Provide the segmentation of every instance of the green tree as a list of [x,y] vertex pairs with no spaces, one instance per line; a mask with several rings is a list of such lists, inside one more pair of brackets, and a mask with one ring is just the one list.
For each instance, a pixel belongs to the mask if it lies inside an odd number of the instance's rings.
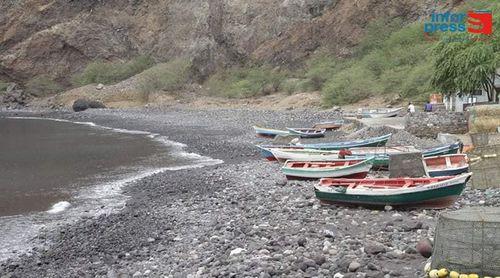
[[459,92],[463,94],[467,94],[475,90],[482,88],[488,92],[488,97],[490,101],[498,101],[498,96],[500,92],[494,85],[495,78],[500,78],[500,75],[496,73],[496,69],[500,68],[500,3],[496,3],[489,1],[469,1],[463,8],[464,11],[474,9],[491,10],[493,15],[493,34],[488,39],[483,36],[461,35],[457,35],[445,38],[437,44],[434,50],[435,61],[434,64],[434,73],[431,80],[432,85],[443,93],[448,94]]
[[494,84],[496,70],[499,66],[498,61],[498,53],[495,53],[496,46],[489,41],[478,40],[478,36],[461,35],[446,38],[439,42],[434,49],[435,58],[434,67],[434,73],[431,80],[432,85],[443,93],[448,95],[457,92],[461,94],[469,94],[476,90],[481,88],[488,92],[488,97],[490,101],[496,101],[498,93],[495,89]]

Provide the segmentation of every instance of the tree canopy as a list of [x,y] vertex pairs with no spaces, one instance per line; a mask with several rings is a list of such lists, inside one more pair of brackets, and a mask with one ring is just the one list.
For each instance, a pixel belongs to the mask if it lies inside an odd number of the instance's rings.
[[463,34],[445,37],[438,43],[434,49],[434,72],[431,83],[434,87],[443,93],[448,95],[453,93],[468,94],[479,89],[483,89],[488,92],[488,97],[490,101],[494,101],[498,100],[498,91],[494,86],[495,78],[500,78],[496,72],[496,69],[500,68],[500,8],[495,7],[493,33],[491,36]]

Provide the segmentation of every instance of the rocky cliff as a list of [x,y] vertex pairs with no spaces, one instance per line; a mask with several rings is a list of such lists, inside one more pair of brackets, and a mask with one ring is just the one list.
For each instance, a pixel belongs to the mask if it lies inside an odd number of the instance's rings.
[[199,78],[204,78],[218,67],[246,62],[250,60],[270,62],[278,65],[297,66],[311,53],[319,48],[327,48],[340,55],[350,55],[350,48],[357,43],[366,25],[371,19],[383,17],[402,17],[409,20],[416,19],[427,10],[434,1],[412,0],[260,0],[251,1],[235,0],[18,0],[5,0],[0,2],[0,80],[23,82],[40,74],[48,74],[62,84],[68,84],[70,75],[80,70],[90,61],[97,59],[110,60],[126,60],[141,54],[149,54],[158,61],[164,61],[177,56],[187,56],[193,59]]

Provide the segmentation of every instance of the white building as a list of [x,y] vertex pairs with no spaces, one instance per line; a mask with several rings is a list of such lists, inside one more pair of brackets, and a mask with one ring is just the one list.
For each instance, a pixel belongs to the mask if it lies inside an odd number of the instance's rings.
[[[447,110],[452,110],[458,112],[463,112],[467,107],[472,106],[478,104],[485,104],[489,102],[488,97],[488,92],[482,89],[481,90],[477,90],[471,94],[459,96],[457,92],[453,95],[444,97],[443,102]],[[494,83],[496,88],[500,88],[500,78],[497,76]],[[497,74],[500,74],[500,69],[497,69]]]

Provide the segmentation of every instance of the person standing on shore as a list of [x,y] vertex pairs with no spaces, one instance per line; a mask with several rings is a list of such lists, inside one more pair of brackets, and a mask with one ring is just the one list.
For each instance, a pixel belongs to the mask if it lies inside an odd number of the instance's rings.
[[408,108],[408,112],[411,114],[415,113],[415,106],[411,103],[413,102],[409,102]]
[[427,112],[432,112],[432,104],[428,102],[427,101],[424,107],[424,111]]

